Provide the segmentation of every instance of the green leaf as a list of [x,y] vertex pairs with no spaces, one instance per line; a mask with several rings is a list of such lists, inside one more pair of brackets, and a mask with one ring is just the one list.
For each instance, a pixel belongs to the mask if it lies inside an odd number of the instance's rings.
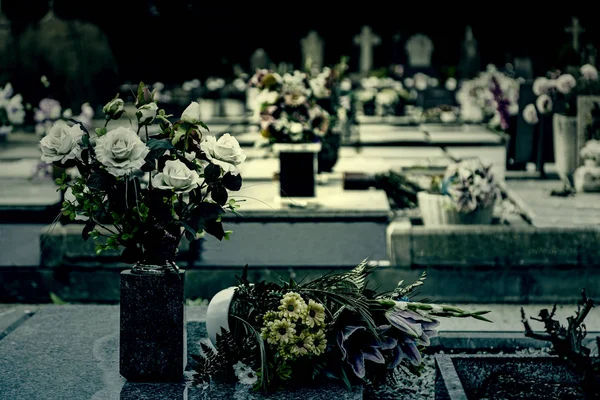
[[163,154],[166,150],[170,150],[174,148],[174,147],[170,140],[166,139],[149,139],[146,144],[149,149],[154,150],[163,150]]
[[187,130],[184,126],[180,125],[177,128],[173,137],[171,140],[173,145],[176,145],[181,139],[181,138],[185,136],[187,132]]
[[227,203],[228,195],[227,190],[222,185],[218,184],[214,184],[213,186],[212,184],[211,194],[211,198],[217,203],[223,206]]
[[99,138],[107,133],[107,128],[105,127],[101,127],[103,128],[96,128],[95,131],[98,136]]
[[352,390],[352,384],[351,384],[349,379],[343,366],[341,368],[341,378],[348,390]]
[[242,179],[241,174],[234,175],[229,172],[227,172],[223,177],[221,181],[222,185],[226,188],[233,191],[237,191],[241,189],[242,185]]
[[104,191],[108,191],[112,185],[114,181],[114,177],[102,170],[98,169],[89,175],[86,185],[93,190]]
[[210,131],[208,127],[204,122],[200,121],[198,123],[199,127],[200,126],[208,131]]
[[69,304],[63,300],[53,292],[50,292],[49,295],[51,300],[53,304],[58,305],[62,305]]
[[221,173],[221,168],[218,166],[214,164],[210,163],[205,168],[204,173],[204,177],[207,183],[213,183],[218,181],[220,177]]

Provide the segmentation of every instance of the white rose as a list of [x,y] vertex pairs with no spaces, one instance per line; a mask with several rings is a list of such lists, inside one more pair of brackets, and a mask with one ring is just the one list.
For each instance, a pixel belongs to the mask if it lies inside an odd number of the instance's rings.
[[195,125],[201,121],[200,104],[194,101],[190,103],[186,109],[183,112],[181,116],[181,120],[188,123]]
[[539,77],[534,81],[532,89],[534,93],[536,96],[540,96],[542,94],[547,93],[550,87],[549,83],[549,79],[548,79],[544,77]]
[[104,113],[108,116],[113,119],[119,119],[123,113],[125,104],[123,99],[116,97],[107,103],[102,109]]
[[138,108],[138,110],[136,114],[138,118],[139,124],[146,125],[151,123],[155,118],[157,113],[158,107],[156,103],[152,102],[153,103],[146,104]]
[[580,71],[584,79],[594,81],[598,80],[598,71],[596,67],[590,64],[584,64],[580,69]]
[[556,79],[556,88],[560,93],[567,94],[576,86],[576,81],[574,77],[570,74],[563,74]]
[[159,189],[166,190],[172,190],[178,193],[186,193],[198,187],[201,181],[197,172],[189,169],[184,163],[179,160],[170,160],[165,163],[163,171],[155,175],[152,180],[153,186]]
[[57,162],[65,162],[71,159],[76,159],[81,152],[79,143],[84,133],[79,125],[70,126],[65,122],[59,119],[52,127],[47,135],[40,140],[41,149],[42,153],[41,160],[48,163]]
[[447,79],[445,83],[445,88],[450,91],[452,91],[456,90],[457,86],[457,80],[454,78],[451,77]]
[[523,113],[523,117],[526,122],[530,124],[536,124],[539,120],[536,108],[534,104],[529,104],[524,108]]
[[207,136],[206,140],[201,143],[201,149],[212,163],[218,165],[226,172],[236,172],[238,167],[246,158],[246,157],[237,140],[228,133],[224,133],[218,140],[213,136]]
[[108,172],[117,177],[123,176],[141,168],[145,162],[145,158],[150,150],[132,129],[124,127],[119,127],[108,132],[104,135],[98,138],[94,147],[97,159],[106,167]]
[[546,94],[542,94],[537,98],[536,102],[536,106],[540,113],[541,114],[547,114],[551,112],[553,107],[553,103],[551,97]]

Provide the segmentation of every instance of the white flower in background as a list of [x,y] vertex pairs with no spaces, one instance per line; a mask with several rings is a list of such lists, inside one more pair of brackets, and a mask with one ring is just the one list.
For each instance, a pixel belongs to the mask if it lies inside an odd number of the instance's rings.
[[323,136],[329,131],[330,125],[330,116],[328,112],[320,106],[317,105],[309,109],[309,125],[317,136]]
[[283,75],[283,83],[281,91],[286,105],[296,107],[306,103],[311,90],[306,87],[305,83],[306,74],[296,70],[293,74],[287,73]]
[[316,98],[321,99],[326,98],[330,96],[330,92],[326,85],[326,77],[320,74],[320,75],[316,77],[309,80],[309,85],[311,89],[313,94]]
[[447,79],[445,83],[445,88],[450,91],[452,91],[456,90],[457,86],[457,81],[455,78],[451,77]]
[[53,126],[45,137],[40,140],[40,144],[42,153],[41,160],[48,163],[57,162],[64,162],[79,157],[81,150],[79,143],[84,133],[79,125],[70,126],[65,122],[59,119]]
[[165,87],[165,85],[161,82],[155,82],[152,86],[157,92],[160,91],[162,91]]
[[539,122],[538,114],[536,108],[534,104],[529,104],[524,108],[523,113],[523,117],[526,122],[533,125]]
[[6,136],[12,132],[13,128],[13,126],[9,125],[3,125],[5,126],[0,126],[0,137]]
[[246,157],[237,140],[228,133],[224,133],[218,140],[213,136],[207,136],[206,140],[201,143],[201,149],[205,154],[209,161],[216,165],[220,166],[224,172],[237,172],[237,166],[241,164],[246,158]]
[[509,103],[508,110],[509,114],[513,116],[518,114],[519,112],[519,106],[517,101],[512,101]]
[[584,64],[580,69],[581,74],[585,80],[595,81],[598,80],[598,71],[596,67],[590,64]]
[[439,80],[437,78],[433,77],[431,77],[428,82],[431,87],[438,87],[439,85]]
[[488,123],[488,126],[493,128],[497,129],[501,127],[501,116],[499,112],[497,111],[495,111],[492,117]]
[[64,109],[62,116],[63,118],[68,119],[73,117],[73,113],[71,109],[69,108],[65,110]]
[[588,140],[580,152],[581,157],[585,160],[594,160],[597,165],[600,161],[600,140]]
[[152,180],[153,187],[163,190],[172,190],[177,193],[187,193],[199,186],[201,180],[197,172],[188,168],[184,163],[179,160],[170,160],[165,163],[163,171],[155,175]]
[[393,89],[386,88],[381,90],[376,96],[376,103],[382,106],[391,106],[395,104],[399,101],[399,96],[397,92]]
[[60,103],[56,99],[45,98],[40,101],[39,106],[35,111],[34,116],[34,120],[39,123],[43,122],[48,119],[53,120],[60,119],[62,111]]
[[194,101],[190,103],[186,109],[183,112],[181,116],[181,121],[183,121],[191,124],[196,125],[201,121],[201,114],[200,112],[201,108],[199,103]]
[[466,122],[477,123],[483,121],[484,117],[483,109],[482,108],[472,104],[469,104],[461,106],[461,119]]
[[536,106],[541,115],[542,114],[547,114],[551,112],[553,108],[553,104],[552,100],[549,95],[545,94],[541,94],[536,100]]
[[246,385],[253,385],[257,382],[258,378],[257,374],[252,369],[241,362],[237,362],[233,367],[236,376],[241,384]]
[[572,89],[576,86],[576,81],[572,74],[563,74],[557,78],[556,81],[556,89],[561,93],[566,94],[570,93]]
[[213,77],[208,77],[205,83],[206,87],[209,91],[216,91],[224,87],[225,85],[225,80],[221,78]]
[[494,73],[497,72],[497,69],[495,65],[493,64],[488,64],[486,67],[486,72],[490,73]]
[[409,92],[409,99],[413,100],[417,100],[418,96],[418,94],[417,90],[413,89]]
[[236,90],[240,92],[244,92],[247,88],[247,84],[245,80],[240,78],[236,78],[232,83],[232,85]]
[[363,103],[368,102],[374,100],[375,97],[377,93],[378,92],[374,89],[366,89],[362,90],[359,90],[355,92],[356,96],[359,101]]
[[98,161],[104,165],[109,173],[117,177],[127,175],[141,168],[145,162],[145,158],[148,154],[150,150],[132,129],[124,127],[119,127],[108,132],[104,135],[98,138],[94,147]]
[[415,83],[414,79],[412,78],[405,78],[404,83],[404,85],[406,88],[410,88],[414,87]]
[[537,77],[534,82],[532,89],[535,95],[539,96],[548,92],[550,88],[549,81],[549,79],[545,77]]
[[363,78],[362,78],[360,82],[362,88],[367,89],[375,89],[380,87],[380,79],[374,76]]
[[426,75],[422,73],[416,73],[413,77],[414,81],[414,85],[417,90],[421,91],[426,89],[428,85],[429,77]]
[[153,103],[146,104],[139,107],[136,115],[141,126],[142,125],[146,125],[151,124],[157,115],[158,107],[156,103],[152,102]]
[[[25,109],[22,103],[22,97],[19,93],[9,100],[7,104],[3,105],[7,113],[7,117],[10,123],[14,125],[20,125],[24,123],[25,113]],[[0,104],[2,103],[0,100]]]
[[201,83],[199,79],[194,79],[190,81],[185,81],[182,86],[182,88],[183,90],[188,92],[198,88],[201,86]]
[[289,125],[289,134],[292,141],[301,141],[303,138],[304,129],[304,125],[302,123],[298,122],[291,122]]
[[0,89],[0,101],[4,100],[8,100],[13,96],[14,92],[14,90],[11,83],[7,83],[4,88]]
[[455,113],[451,111],[442,111],[440,115],[440,120],[445,123],[452,122],[456,121],[457,118]]
[[341,81],[340,85],[340,89],[343,91],[350,91],[352,88],[352,82],[349,78],[345,78]]

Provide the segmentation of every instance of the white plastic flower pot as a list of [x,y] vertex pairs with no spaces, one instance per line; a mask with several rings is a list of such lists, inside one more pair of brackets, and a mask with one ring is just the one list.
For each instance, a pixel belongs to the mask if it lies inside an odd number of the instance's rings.
[[478,209],[469,213],[461,213],[456,210],[454,204],[450,198],[446,195],[432,194],[425,192],[419,192],[417,195],[418,203],[424,226],[431,226],[460,225],[488,225],[492,223],[493,217],[493,206]]
[[239,117],[244,116],[246,111],[245,107],[245,103],[241,100],[237,99],[223,99],[222,101],[223,113],[225,117]]
[[206,327],[209,338],[214,345],[216,345],[216,336],[221,332],[221,328],[224,328],[229,331],[230,330],[229,321],[229,314],[231,303],[234,297],[235,287],[229,287],[217,293],[210,302],[207,309],[206,322]]
[[577,140],[577,118],[558,114],[553,114],[553,137],[555,161],[557,172],[570,179],[571,179],[577,167],[578,153],[579,150]]

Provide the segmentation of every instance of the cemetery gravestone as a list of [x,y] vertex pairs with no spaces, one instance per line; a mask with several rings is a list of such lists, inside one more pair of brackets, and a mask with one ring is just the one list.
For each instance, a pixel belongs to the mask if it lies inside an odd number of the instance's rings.
[[374,57],[373,52],[373,47],[379,45],[381,41],[380,37],[373,33],[369,26],[363,26],[360,35],[355,36],[354,41],[356,45],[360,46],[360,73],[365,74],[369,73],[372,70]]
[[408,59],[408,75],[413,75],[418,72],[422,72],[430,76],[436,76],[437,72],[431,67],[432,54],[434,50],[434,46],[430,38],[423,34],[417,34],[410,37],[406,43],[405,48]]
[[250,60],[250,64],[251,72],[254,73],[258,69],[265,69],[270,67],[270,61],[268,56],[266,52],[263,48],[258,48],[252,55]]
[[461,56],[458,70],[460,78],[467,79],[475,77],[479,72],[481,68],[481,63],[477,41],[474,37],[471,26],[467,26],[464,40],[461,46]]
[[529,57],[516,57],[514,60],[514,72],[516,77],[520,77],[529,80],[533,79],[533,71],[532,62]]
[[315,30],[311,30],[306,37],[301,40],[302,54],[302,66],[303,68],[320,70],[323,66],[324,50],[324,41]]
[[579,19],[576,17],[572,17],[572,25],[569,27],[565,28],[565,32],[573,34],[572,35],[572,45],[573,49],[577,52],[579,51],[580,43],[580,35],[585,32],[585,29],[583,29],[579,22]]

